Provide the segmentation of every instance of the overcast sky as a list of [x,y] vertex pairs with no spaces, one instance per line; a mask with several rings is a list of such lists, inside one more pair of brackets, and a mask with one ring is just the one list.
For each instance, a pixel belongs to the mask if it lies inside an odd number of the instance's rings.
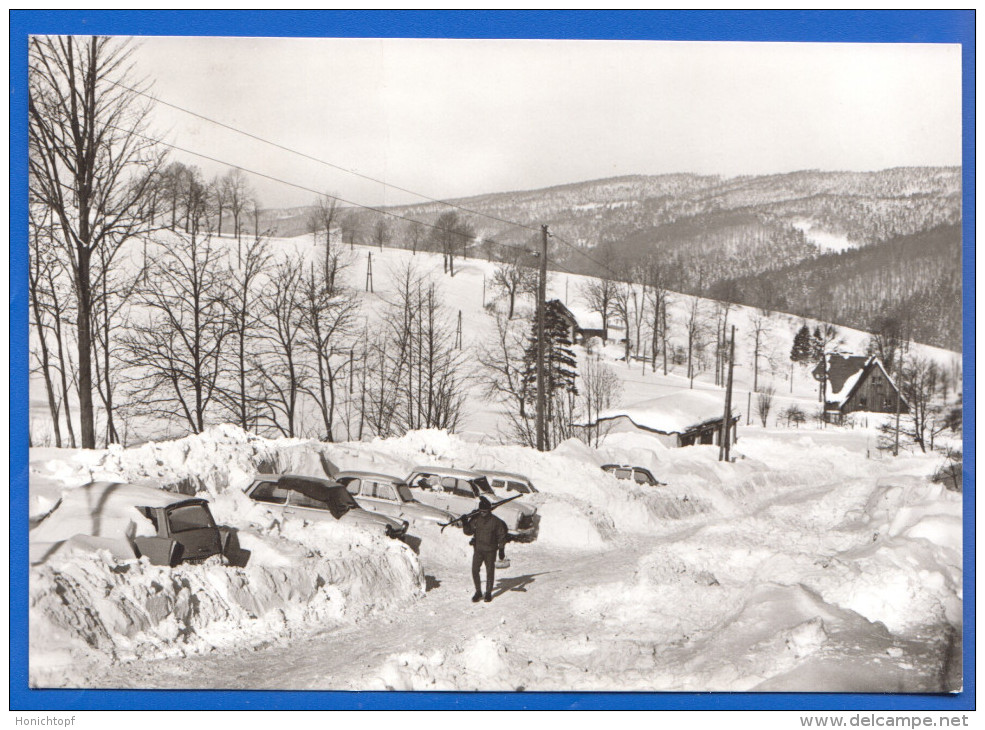
[[[961,102],[960,45],[788,44],[663,42],[184,38],[142,38],[135,59],[161,99],[327,161],[438,198],[533,188],[619,175],[688,172],[732,176],[801,170],[874,170],[898,166],[961,164]],[[176,144],[222,160],[367,205],[419,202],[417,198],[299,158],[158,104],[155,129]],[[304,205],[313,195],[261,179],[251,180],[264,206]],[[211,176],[223,166],[176,153]]]

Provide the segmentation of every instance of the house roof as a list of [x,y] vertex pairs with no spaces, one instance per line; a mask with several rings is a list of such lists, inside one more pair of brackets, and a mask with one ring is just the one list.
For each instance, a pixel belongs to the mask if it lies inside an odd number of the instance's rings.
[[[833,353],[826,356],[826,360],[828,376],[825,386],[825,403],[834,405],[840,408],[848,401],[864,380],[868,373],[877,368],[881,371],[894,390],[899,393],[898,387],[893,379],[886,370],[879,358],[875,356],[868,356],[844,355]],[[815,373],[820,373],[821,363],[815,369]],[[905,399],[900,396],[900,400],[905,403]]]
[[599,313],[577,305],[568,305],[567,309],[573,316],[579,328],[583,330],[603,330],[602,318]]
[[[688,390],[624,406],[603,410],[599,416],[598,421],[626,417],[638,427],[666,434],[678,433],[682,434],[708,423],[722,420],[724,411],[724,394],[706,391]],[[737,417],[737,412],[733,407],[732,412],[733,417]]]

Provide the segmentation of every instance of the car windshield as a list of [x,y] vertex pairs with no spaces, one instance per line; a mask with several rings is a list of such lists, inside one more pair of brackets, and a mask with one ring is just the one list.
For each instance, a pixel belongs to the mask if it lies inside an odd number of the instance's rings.
[[407,484],[398,484],[396,485],[400,500],[401,501],[406,502],[414,500],[414,496]]
[[174,508],[169,512],[169,521],[172,533],[176,533],[205,528],[213,528],[215,524],[208,509],[203,505],[198,504]]
[[650,480],[647,474],[639,470],[634,470],[634,479],[637,483],[644,484],[649,484]]

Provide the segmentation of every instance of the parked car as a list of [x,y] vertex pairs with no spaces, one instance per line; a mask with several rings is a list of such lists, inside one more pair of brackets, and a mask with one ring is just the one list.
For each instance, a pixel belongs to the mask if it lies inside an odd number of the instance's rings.
[[330,479],[288,474],[258,474],[246,491],[247,496],[282,514],[299,517],[313,522],[337,520],[341,522],[377,531],[389,537],[399,539],[405,535],[408,527],[407,521],[363,509],[343,485]]
[[[501,499],[491,487],[483,473],[435,466],[419,466],[414,468],[406,480],[416,499],[422,502],[452,512],[457,516],[476,510],[479,496],[484,496],[492,502]],[[496,513],[506,524],[509,531],[514,538],[533,538],[537,533],[539,518],[535,507],[515,500],[497,509]]]
[[344,471],[335,474],[335,480],[344,486],[363,509],[385,515],[397,519],[403,519],[412,522],[448,523],[457,516],[446,510],[420,502],[416,499],[406,483],[401,478],[375,472],[357,471]]
[[488,482],[493,490],[498,493],[503,492],[506,496],[510,496],[514,493],[528,494],[537,493],[538,491],[532,484],[529,478],[519,474],[507,472],[482,469],[475,469],[480,473],[486,477]]
[[189,497],[150,486],[103,481],[67,490],[52,510],[37,521],[30,531],[32,563],[39,562],[66,543],[107,549],[117,557],[147,557],[152,564],[174,567],[181,563],[200,563],[218,554],[234,565],[245,565],[250,553],[240,548],[235,527],[217,526],[206,499]]
[[633,481],[638,484],[650,486],[666,486],[666,484],[659,481],[654,477],[650,471],[642,467],[627,465],[607,464],[602,466],[602,469],[610,473],[618,479]]

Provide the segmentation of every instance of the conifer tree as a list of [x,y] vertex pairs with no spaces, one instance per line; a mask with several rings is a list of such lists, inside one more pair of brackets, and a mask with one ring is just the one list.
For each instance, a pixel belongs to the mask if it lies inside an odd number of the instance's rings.
[[[567,324],[561,314],[559,301],[553,300],[546,303],[545,314],[545,375],[548,412],[545,419],[546,423],[553,424],[555,433],[568,430],[570,418],[564,420],[561,406],[555,407],[556,400],[567,398],[573,404],[573,397],[579,395],[576,384],[577,370],[576,356],[571,348],[571,343]],[[531,404],[536,404],[537,382],[537,357],[538,345],[536,321],[534,321],[524,357],[524,389]],[[552,441],[548,433],[548,442]],[[556,423],[560,419],[564,422]]]
[[811,360],[812,350],[812,338],[808,327],[805,323],[796,334],[793,343],[790,358],[793,362],[803,363]]

